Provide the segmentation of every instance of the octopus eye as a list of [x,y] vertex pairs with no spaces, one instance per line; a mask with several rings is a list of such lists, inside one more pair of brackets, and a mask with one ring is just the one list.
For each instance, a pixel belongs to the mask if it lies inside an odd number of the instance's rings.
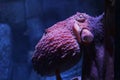
[[86,19],[85,18],[81,13],[76,19],[76,21],[84,23],[82,22],[85,22]]
[[80,13],[79,18],[83,18],[85,17],[81,14]]

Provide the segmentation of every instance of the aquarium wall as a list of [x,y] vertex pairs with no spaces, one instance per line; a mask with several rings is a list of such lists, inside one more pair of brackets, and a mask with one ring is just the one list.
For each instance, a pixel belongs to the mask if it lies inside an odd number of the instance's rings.
[[[103,13],[104,11],[104,0],[96,0],[98,1],[92,0],[45,0],[0,0],[0,80],[55,80],[55,76],[42,76],[36,73],[33,69],[32,63],[31,60],[33,53],[34,49],[35,51],[35,46],[42,36],[46,28],[50,27],[51,26],[60,21],[64,20],[69,17],[75,14],[78,12],[86,13],[94,17],[99,15]],[[82,59],[81,59],[78,64],[77,64],[72,68],[69,70],[65,72],[61,73],[63,80],[69,80],[74,77],[79,76],[80,78],[82,69],[81,70]]]

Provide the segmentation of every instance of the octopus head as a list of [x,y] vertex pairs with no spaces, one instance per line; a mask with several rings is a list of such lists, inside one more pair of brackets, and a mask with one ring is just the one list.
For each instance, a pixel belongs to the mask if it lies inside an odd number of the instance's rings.
[[94,34],[93,36],[92,30],[89,26],[89,18],[91,17],[83,13],[78,13],[63,21],[57,23],[51,27],[47,29],[45,33],[40,40],[36,46],[34,54],[32,58],[32,61],[34,69],[38,74],[45,75],[51,75],[55,74],[54,72],[59,69],[61,73],[62,72],[65,71],[69,69],[79,62],[79,61],[81,57],[81,51],[80,44],[88,44],[92,43],[94,39]]

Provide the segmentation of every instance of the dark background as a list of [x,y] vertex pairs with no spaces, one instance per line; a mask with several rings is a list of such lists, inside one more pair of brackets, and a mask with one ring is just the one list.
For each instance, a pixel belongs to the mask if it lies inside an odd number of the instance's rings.
[[[46,77],[43,77],[35,73],[32,67],[31,60],[32,55],[34,50],[34,48],[37,43],[42,36],[43,33],[45,29],[51,26],[57,22],[65,19],[73,15],[77,12],[81,12],[86,13],[92,16],[97,16],[103,13],[104,11],[104,0],[96,0],[98,1],[92,0],[0,0],[0,80],[54,80],[55,78],[55,76],[50,77],[44,76]],[[70,70],[65,72],[61,74],[63,79],[66,80],[76,76],[80,76],[81,74],[81,60],[77,65]]]
[[120,0],[114,0],[116,1],[115,6],[115,19],[116,27],[115,40],[115,46],[116,44],[115,49],[115,62],[114,60],[115,64],[115,69],[114,67],[115,71],[115,80],[119,80],[120,78],[120,14],[119,16],[120,12],[120,7],[119,3],[120,5]]

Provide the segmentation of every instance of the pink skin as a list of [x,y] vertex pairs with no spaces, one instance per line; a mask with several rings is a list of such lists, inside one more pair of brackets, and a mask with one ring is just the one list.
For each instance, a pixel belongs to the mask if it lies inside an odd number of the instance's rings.
[[[92,33],[91,34],[91,29],[89,27],[88,18],[86,14],[78,13],[63,21],[59,22],[55,24],[49,28],[45,30],[45,33],[41,39],[36,46],[34,55],[33,56],[32,60],[34,68],[37,73],[42,75],[46,75],[50,76],[55,74],[56,76],[56,80],[62,80],[61,75],[60,77],[60,72],[67,70],[77,63],[81,57],[80,48],[78,43],[83,44],[83,45],[90,44],[93,40],[94,37]],[[70,66],[66,66],[67,63]],[[61,66],[58,66],[59,65]]]
[[85,29],[84,29],[81,34],[81,39],[84,43],[88,44],[92,42],[94,37],[93,35],[89,30]]

